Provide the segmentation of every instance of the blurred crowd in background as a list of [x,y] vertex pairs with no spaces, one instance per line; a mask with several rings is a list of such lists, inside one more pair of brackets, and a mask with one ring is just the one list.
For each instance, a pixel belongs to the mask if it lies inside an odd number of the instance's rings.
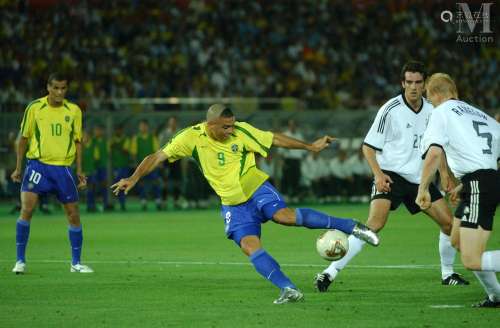
[[[400,92],[399,73],[403,64],[411,58],[426,63],[430,72],[445,71],[456,79],[461,98],[492,113],[499,108],[500,75],[498,71],[500,51],[495,42],[457,43],[457,25],[443,22],[441,15],[444,9],[455,13],[457,3],[448,1],[412,0],[289,1],[191,0],[154,1],[150,0],[22,0],[18,1],[0,0],[0,113],[21,116],[27,102],[45,95],[46,77],[55,70],[69,73],[72,78],[68,98],[78,103],[88,116],[100,116],[110,99],[157,97],[245,97],[286,99],[291,96],[304,105],[302,109],[348,109],[350,114],[358,113],[364,115],[354,127],[343,120],[315,122],[312,131],[339,134],[330,129],[342,125],[354,135],[365,135],[364,124],[374,112],[352,110],[375,109]],[[298,151],[273,151],[267,159],[259,158],[258,163],[291,202],[314,201],[367,201],[369,193],[371,173],[359,150],[360,140],[317,156]],[[112,181],[128,175],[145,155],[167,142],[178,128],[174,117],[164,124],[150,121],[127,120],[126,126],[114,129],[98,124],[85,124],[84,170],[89,178],[88,190],[82,193],[89,211],[126,209],[126,198],[122,195],[117,202],[110,199],[107,190]],[[143,209],[154,206],[160,210],[177,207],[192,208],[208,206],[214,194],[202,177],[194,161],[184,159],[172,166],[167,165],[152,173],[133,193],[140,198]],[[13,151],[16,138],[15,125],[4,123],[0,153],[8,155],[1,166],[0,194],[17,200],[20,190],[7,179],[15,162]],[[293,120],[285,123],[287,134],[300,138],[305,125],[297,127]],[[138,109],[122,106],[114,107],[129,117]],[[48,199],[41,201],[42,210],[47,210]],[[481,1],[467,1],[477,9]],[[155,110],[168,108],[155,105]]]
[[119,1],[77,0],[60,1],[46,0],[0,1],[0,97],[1,111],[20,111],[28,100],[39,97],[49,72],[56,70],[70,72],[74,78],[69,95],[85,109],[98,110],[103,100],[115,97],[216,97],[231,96],[254,97],[296,97],[305,101],[307,108],[320,109],[350,108],[361,109],[379,105],[399,92],[399,69],[410,58],[424,61],[431,72],[445,71],[455,78],[463,99],[489,110],[499,108],[497,92],[500,88],[498,69],[500,50],[494,43],[457,43],[457,25],[444,23],[440,17],[443,10],[456,10],[456,3],[447,1],[373,0],[327,1],[254,1],[178,0],[165,2],[148,0]]
[[[344,140],[349,142],[337,143],[334,150],[320,154],[313,154],[302,150],[272,149],[270,156],[257,158],[257,165],[270,176],[271,182],[279,187],[286,199],[291,203],[306,202],[367,202],[371,183],[371,172],[360,151],[361,139],[354,143],[349,140]],[[134,134],[127,134],[122,126],[117,126],[111,138],[107,137],[105,126],[97,124],[93,129],[85,131],[83,137],[83,170],[87,177],[88,186],[80,194],[88,212],[115,210],[127,210],[127,197],[121,193],[117,198],[110,198],[109,186],[115,181],[129,176],[144,157],[166,144],[179,130],[176,117],[172,116],[155,131],[147,120],[140,120]],[[140,200],[142,210],[154,209],[161,210],[180,208],[200,208],[215,206],[218,202],[215,194],[202,175],[196,162],[191,159],[184,159],[171,164],[167,164],[152,172],[141,181],[130,196]],[[4,179],[0,184],[0,193],[12,199],[19,199],[19,186],[8,179]],[[292,118],[285,123],[283,133],[295,138],[304,139],[305,134]],[[44,212],[50,212],[49,199],[43,197],[39,208]],[[9,166],[5,173],[10,174],[15,166],[15,157],[11,156],[9,162]],[[13,151],[16,145],[16,133],[11,133],[10,145]],[[18,204],[13,207],[13,212],[18,210]]]

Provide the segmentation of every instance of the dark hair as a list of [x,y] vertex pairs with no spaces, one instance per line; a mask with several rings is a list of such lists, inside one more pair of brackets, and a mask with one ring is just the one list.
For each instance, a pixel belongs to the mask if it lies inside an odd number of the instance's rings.
[[427,76],[427,72],[425,66],[422,62],[414,61],[409,61],[402,68],[400,77],[401,81],[405,81],[405,73],[408,72],[419,73],[422,75],[424,80],[425,80]]
[[69,84],[69,79],[67,75],[60,72],[54,72],[49,75],[47,83],[50,84],[51,84],[51,82],[55,80],[56,81],[67,81]]
[[230,117],[234,117],[234,113],[232,111],[229,107],[225,107],[223,111],[221,113],[219,117],[226,117],[226,118]]
[[143,123],[149,126],[149,123],[147,119],[141,119],[139,123]]

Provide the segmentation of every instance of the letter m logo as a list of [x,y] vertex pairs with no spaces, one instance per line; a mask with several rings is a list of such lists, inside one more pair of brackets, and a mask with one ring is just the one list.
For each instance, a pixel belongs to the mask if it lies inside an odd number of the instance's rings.
[[[493,33],[491,29],[491,7],[494,3],[482,3],[480,9],[472,13],[467,3],[456,3],[459,8],[458,15],[458,20],[459,26],[458,33],[473,33],[475,29],[477,24],[482,21],[482,33]],[[468,31],[463,30],[462,28],[464,24],[462,23],[467,23]]]

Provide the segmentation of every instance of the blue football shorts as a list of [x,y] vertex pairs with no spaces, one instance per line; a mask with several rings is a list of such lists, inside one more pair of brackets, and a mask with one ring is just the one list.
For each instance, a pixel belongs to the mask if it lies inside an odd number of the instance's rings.
[[232,206],[228,205],[222,205],[221,215],[225,223],[225,231],[227,238],[231,239],[239,246],[242,238],[249,235],[257,235],[260,239],[261,233],[261,224],[270,220],[277,211],[287,206],[281,194],[276,190],[272,184],[266,181],[258,188],[247,202],[237,205]]
[[76,182],[70,171],[70,167],[45,164],[37,160],[28,160],[22,182],[21,188],[21,192],[32,192],[40,195],[49,194],[54,194],[61,203],[70,203],[78,201],[78,194]]

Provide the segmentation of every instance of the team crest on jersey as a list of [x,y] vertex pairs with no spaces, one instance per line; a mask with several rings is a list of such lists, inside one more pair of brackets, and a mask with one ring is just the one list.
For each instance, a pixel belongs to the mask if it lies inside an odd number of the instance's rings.
[[69,116],[65,116],[65,121],[68,122],[70,121],[70,117]]
[[238,150],[238,145],[236,144],[232,144],[231,147],[231,149],[235,154]]

